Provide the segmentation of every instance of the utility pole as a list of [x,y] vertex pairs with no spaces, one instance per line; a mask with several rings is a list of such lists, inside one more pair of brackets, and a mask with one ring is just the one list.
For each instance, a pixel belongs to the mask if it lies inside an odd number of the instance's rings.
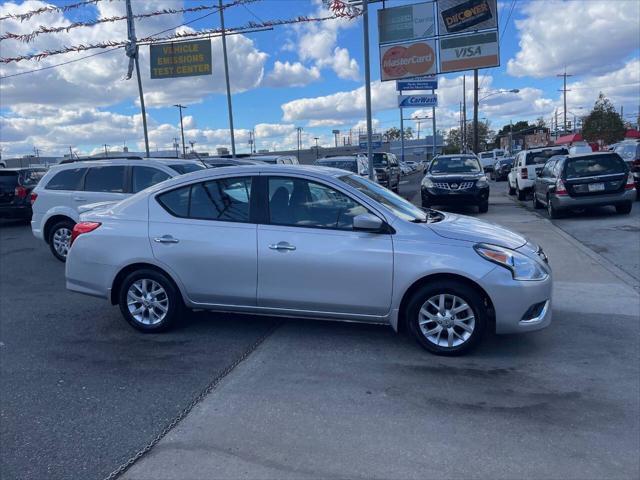
[[[435,158],[436,154],[436,113],[435,106],[433,106],[432,109],[432,124],[433,134],[432,139],[433,137],[432,152],[432,159]],[[435,94],[435,90],[433,88],[431,91],[432,95]]]
[[175,150],[176,154],[176,157],[179,157],[178,146],[179,148],[178,139],[179,138],[175,137],[173,139],[173,146]]
[[555,140],[557,140],[558,136],[558,111],[556,107],[554,114],[555,124],[554,132],[555,136]]
[[108,157],[108,149],[109,145],[105,144],[104,143],[104,147],[105,157]]
[[233,116],[231,94],[229,75],[226,41],[223,7],[223,1],[219,0],[219,11],[221,27],[221,36],[223,51],[224,68],[226,85],[228,109],[232,154],[233,159],[236,155],[235,142],[233,120]]
[[567,108],[566,93],[571,90],[566,89],[566,85],[567,77],[574,76],[566,73],[566,67],[564,73],[556,75],[558,77],[563,77],[563,89],[559,90],[559,91],[563,92],[564,111],[563,114],[563,132],[567,132]]
[[189,141],[189,143],[191,147],[191,153],[195,153],[194,146],[196,142],[194,141]]
[[146,156],[150,157],[146,112],[141,78],[139,64],[139,50],[136,43],[135,26],[132,11],[131,0],[126,0],[127,23],[128,31],[128,42],[126,46],[126,50],[127,54],[130,58],[129,70],[127,79],[130,79],[131,75],[131,61],[132,59],[135,65],[140,101],[144,135]]
[[403,112],[403,108],[399,106],[400,116],[400,130],[401,152],[401,162],[404,163],[405,159],[405,153],[404,132],[404,125]]
[[303,129],[302,127],[296,127],[297,135],[297,151],[298,163],[300,160],[301,140],[301,133]]
[[479,135],[478,114],[479,104],[478,95],[479,91],[478,78],[478,69],[474,69],[474,89],[473,122],[473,150],[475,154],[478,154],[480,149],[479,146]]
[[513,139],[512,135],[513,131],[513,124],[511,120],[510,120],[509,139],[509,154],[512,155],[513,155]]
[[187,108],[187,107],[180,104],[173,105],[179,109],[180,117],[180,123],[181,133],[182,145],[183,157],[186,157],[186,149],[184,136],[183,119],[182,110]]
[[314,137],[315,142],[316,156],[316,160],[317,160],[319,156],[318,149],[319,149],[318,144],[319,137]]
[[462,140],[463,149],[462,153],[466,153],[467,147],[467,132],[466,109],[466,75],[463,75],[463,122],[462,129],[463,127],[462,136],[463,142]]
[[375,174],[372,143],[372,122],[371,99],[370,59],[369,46],[368,4],[370,0],[363,0],[362,5],[363,26],[364,46],[365,85],[366,124],[367,126],[367,152],[369,180],[375,181]]

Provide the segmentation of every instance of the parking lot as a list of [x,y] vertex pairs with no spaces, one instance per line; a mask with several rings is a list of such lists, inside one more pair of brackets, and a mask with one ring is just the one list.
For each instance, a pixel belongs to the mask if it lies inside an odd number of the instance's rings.
[[[553,322],[548,329],[522,336],[490,336],[476,351],[462,358],[430,356],[411,340],[385,327],[206,313],[190,314],[177,329],[166,334],[143,335],[134,331],[121,318],[118,310],[102,300],[69,293],[64,289],[64,268],[24,223],[4,222],[0,227],[0,284],[2,404],[2,478],[104,478],[144,449],[146,453],[124,475],[124,479],[199,478],[637,478],[640,473],[640,365],[640,299],[638,291],[640,264],[640,203],[636,202],[631,215],[621,216],[606,208],[552,221],[506,195],[505,182],[493,183],[489,212],[479,217],[522,233],[545,247],[555,274]],[[420,174],[406,177],[400,193],[417,202]],[[180,423],[155,444],[156,436],[192,406],[194,399],[201,400]],[[477,216],[476,209],[460,209],[454,211]]]

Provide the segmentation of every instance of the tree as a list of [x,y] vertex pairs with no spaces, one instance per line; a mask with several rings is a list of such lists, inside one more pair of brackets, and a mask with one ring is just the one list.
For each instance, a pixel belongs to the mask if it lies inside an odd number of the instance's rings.
[[[401,132],[399,128],[395,127],[391,127],[382,134],[387,138],[387,141],[393,141],[400,140]],[[413,138],[413,131],[411,127],[404,128],[404,138],[405,140]]]
[[605,97],[603,93],[600,93],[592,111],[583,120],[582,134],[584,139],[589,142],[601,142],[606,145],[616,143],[624,138],[625,128],[622,120],[620,116],[616,111],[610,100]]
[[411,127],[406,127],[408,128],[404,129],[404,136],[405,140],[414,138],[413,137],[413,131]]

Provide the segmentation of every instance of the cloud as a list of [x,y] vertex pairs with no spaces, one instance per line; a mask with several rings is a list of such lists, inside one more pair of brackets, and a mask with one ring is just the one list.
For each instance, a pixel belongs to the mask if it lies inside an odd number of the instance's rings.
[[577,75],[584,74],[604,73],[621,66],[627,56],[638,49],[640,17],[640,3],[636,0],[621,0],[579,1],[531,1],[522,8],[526,18],[515,22],[520,35],[519,50],[515,57],[508,61],[507,70],[509,74],[517,77],[528,76],[539,78],[559,74],[566,66],[568,73]]
[[307,85],[319,79],[320,73],[318,67],[314,66],[307,68],[302,63],[298,62],[293,63],[276,61],[272,71],[267,74],[262,84],[268,87],[299,87]]

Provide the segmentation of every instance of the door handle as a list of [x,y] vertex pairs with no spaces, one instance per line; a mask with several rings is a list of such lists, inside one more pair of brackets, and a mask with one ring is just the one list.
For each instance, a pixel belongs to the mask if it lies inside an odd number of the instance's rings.
[[296,247],[286,242],[280,242],[276,244],[272,244],[268,245],[269,249],[281,251],[292,251],[296,250]]
[[177,243],[180,241],[179,240],[169,235],[165,235],[161,237],[155,237],[154,240],[157,243]]
[[75,196],[72,198],[76,201],[86,201],[86,198],[85,197]]

